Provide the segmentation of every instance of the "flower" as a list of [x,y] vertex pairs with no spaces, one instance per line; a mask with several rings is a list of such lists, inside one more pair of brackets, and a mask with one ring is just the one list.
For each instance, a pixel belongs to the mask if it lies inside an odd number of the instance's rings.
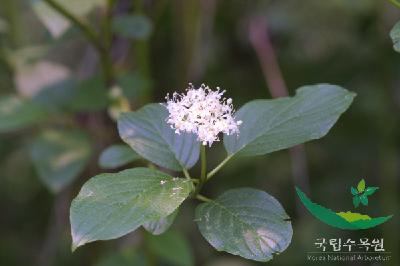
[[190,82],[185,94],[173,93],[172,98],[168,94],[166,98],[167,102],[165,105],[169,113],[166,122],[171,125],[171,128],[175,129],[175,133],[180,134],[180,132],[188,132],[196,134],[199,140],[202,144],[211,146],[214,141],[219,141],[218,134],[223,133],[228,135],[240,133],[238,128],[242,123],[242,121],[235,121],[234,111],[231,98],[227,99],[221,97],[226,91],[220,91],[218,86],[215,92],[203,83],[197,90]]

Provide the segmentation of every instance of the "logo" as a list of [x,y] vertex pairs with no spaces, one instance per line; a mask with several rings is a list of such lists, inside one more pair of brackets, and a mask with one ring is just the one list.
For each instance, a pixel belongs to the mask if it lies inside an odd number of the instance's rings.
[[[349,211],[343,212],[336,212],[311,201],[303,191],[296,187],[296,192],[302,203],[314,217],[318,219],[324,223],[333,227],[345,230],[359,230],[371,228],[379,225],[389,220],[394,215],[383,216],[374,218],[367,215]],[[376,187],[367,187],[364,178],[357,184],[357,188],[351,187],[350,191],[353,197],[353,204],[356,209],[361,205],[367,206],[369,201],[369,197],[375,193],[380,188]]]

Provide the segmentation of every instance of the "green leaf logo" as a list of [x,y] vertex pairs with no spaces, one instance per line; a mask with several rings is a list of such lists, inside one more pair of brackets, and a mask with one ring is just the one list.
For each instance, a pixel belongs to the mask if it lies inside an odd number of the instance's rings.
[[369,203],[368,197],[375,193],[375,191],[379,189],[379,187],[366,187],[366,184],[364,179],[361,179],[357,185],[357,189],[356,189],[353,187],[351,187],[351,193],[353,196],[353,204],[355,208],[359,207],[360,203],[365,206],[368,206],[368,201]]
[[365,188],[365,180],[363,179],[358,183],[357,188],[358,192],[360,193],[364,192]]

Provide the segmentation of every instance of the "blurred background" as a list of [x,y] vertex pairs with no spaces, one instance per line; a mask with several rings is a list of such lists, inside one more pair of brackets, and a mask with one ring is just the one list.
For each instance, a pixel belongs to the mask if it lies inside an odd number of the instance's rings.
[[[278,1],[202,0],[1,0],[0,7],[0,265],[172,265],[243,266],[260,264],[214,250],[200,234],[193,220],[195,201],[186,201],[172,228],[162,236],[154,237],[140,229],[120,239],[91,243],[70,253],[69,204],[85,181],[96,174],[145,164],[139,161],[118,169],[102,169],[98,163],[99,153],[109,145],[122,142],[118,136],[115,119],[121,111],[135,110],[150,102],[162,102],[168,92],[183,91],[189,82],[199,85],[204,82],[212,87],[219,86],[227,91],[225,96],[233,98],[236,108],[253,99],[292,95],[299,86],[320,83],[337,84],[357,93],[355,101],[326,137],[293,149],[262,156],[234,160],[205,187],[204,195],[214,197],[229,188],[245,186],[263,189],[279,200],[293,220],[293,241],[286,251],[269,262],[270,265],[307,265],[306,252],[315,250],[314,242],[319,238],[384,238],[385,249],[392,252],[391,261],[381,265],[400,265],[399,256],[400,120],[400,55],[393,50],[389,34],[391,28],[400,18],[400,9],[383,0]],[[300,186],[315,201],[334,210],[352,210],[352,200],[349,188],[356,185],[362,177],[368,185],[381,187],[372,197],[369,206],[356,210],[371,216],[395,215],[390,221],[373,229],[357,231],[343,231],[327,226],[314,218],[300,205],[293,186]],[[221,142],[208,154],[210,169],[226,156]],[[354,265],[347,261],[336,265]]]

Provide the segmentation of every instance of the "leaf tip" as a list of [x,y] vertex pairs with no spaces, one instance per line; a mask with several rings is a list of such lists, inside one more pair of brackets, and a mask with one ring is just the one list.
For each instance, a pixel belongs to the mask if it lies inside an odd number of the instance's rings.
[[76,251],[76,250],[79,246],[80,245],[76,244],[73,242],[71,245],[71,251],[72,253]]

